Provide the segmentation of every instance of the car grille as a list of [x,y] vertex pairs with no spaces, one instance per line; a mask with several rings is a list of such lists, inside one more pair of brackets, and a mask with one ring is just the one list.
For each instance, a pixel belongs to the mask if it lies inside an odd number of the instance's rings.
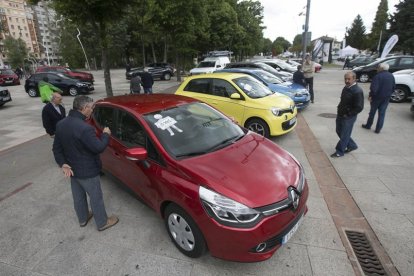
[[284,109],[279,112],[279,116],[282,116],[284,114],[293,114],[294,112],[294,108],[292,105],[292,107]]
[[290,120],[282,123],[282,128],[283,130],[287,130],[293,127],[293,125],[294,127],[296,123],[291,125],[290,122]]
[[9,95],[9,91],[7,90],[0,90],[0,96],[8,96]]

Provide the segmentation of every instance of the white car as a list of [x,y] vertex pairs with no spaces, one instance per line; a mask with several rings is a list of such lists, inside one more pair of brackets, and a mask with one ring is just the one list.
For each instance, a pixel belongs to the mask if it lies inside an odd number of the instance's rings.
[[407,70],[403,70],[397,71],[393,73],[395,80],[396,84],[396,88],[394,92],[392,93],[390,101],[392,102],[401,103],[399,102],[404,102],[410,97],[414,96],[414,69],[405,69]]

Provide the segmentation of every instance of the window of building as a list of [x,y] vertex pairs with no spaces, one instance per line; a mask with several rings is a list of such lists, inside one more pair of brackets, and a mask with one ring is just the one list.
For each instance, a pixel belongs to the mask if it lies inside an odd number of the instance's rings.
[[14,29],[14,25],[10,25],[11,29]]

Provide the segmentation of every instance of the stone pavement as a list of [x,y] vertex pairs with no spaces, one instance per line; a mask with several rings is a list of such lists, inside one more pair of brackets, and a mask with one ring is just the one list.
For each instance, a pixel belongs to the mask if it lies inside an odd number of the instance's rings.
[[[102,177],[102,186],[107,210],[121,216],[118,226],[102,232],[96,231],[93,221],[84,228],[79,228],[76,223],[68,181],[62,178],[50,152],[51,139],[44,134],[40,118],[41,103],[38,98],[30,98],[23,90],[23,86],[11,87],[13,101],[0,108],[2,119],[0,147],[0,275],[343,275],[363,275],[358,269],[354,270],[355,258],[348,250],[349,246],[336,222],[337,218],[330,206],[337,199],[326,196],[323,180],[323,173],[327,164],[335,171],[373,230],[398,271],[402,275],[414,275],[414,145],[410,143],[414,134],[413,119],[409,110],[409,104],[390,104],[383,132],[379,135],[359,127],[366,118],[369,106],[367,102],[355,125],[353,136],[360,148],[340,159],[327,158],[332,153],[337,140],[335,132],[335,119],[320,116],[335,113],[343,81],[343,70],[327,69],[315,76],[315,103],[301,113],[298,127],[292,133],[271,139],[298,157],[304,166],[310,188],[309,211],[302,225],[292,239],[269,260],[259,263],[239,263],[223,261],[206,255],[199,259],[191,259],[182,255],[169,240],[162,221],[155,213],[122,189],[119,183],[107,176]],[[127,93],[129,85],[124,76],[124,70],[111,70],[115,95]],[[307,149],[308,143],[300,131],[310,131],[325,157],[316,161],[312,157],[313,151]],[[94,73],[96,81],[94,98],[104,97],[103,73],[99,71]],[[173,81],[156,81],[154,91],[173,91],[178,82]],[[67,95],[64,99],[67,110],[70,110],[71,98]],[[366,84],[362,84],[364,91],[368,91]]]

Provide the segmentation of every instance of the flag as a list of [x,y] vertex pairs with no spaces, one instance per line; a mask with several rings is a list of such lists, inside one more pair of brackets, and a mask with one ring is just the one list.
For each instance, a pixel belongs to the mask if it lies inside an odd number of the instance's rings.
[[394,35],[389,38],[384,47],[381,55],[381,59],[386,57],[386,54],[387,56],[398,41],[398,36],[396,35]]

